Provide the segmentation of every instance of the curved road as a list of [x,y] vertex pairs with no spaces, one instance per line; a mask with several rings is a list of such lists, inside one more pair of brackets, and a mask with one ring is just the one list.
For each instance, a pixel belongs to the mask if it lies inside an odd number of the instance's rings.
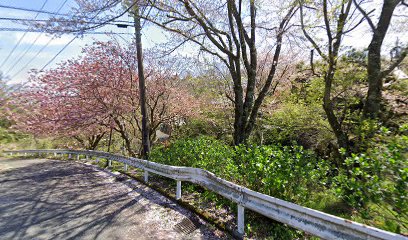
[[136,181],[119,182],[109,173],[92,166],[74,162],[39,159],[0,158],[0,239],[219,239],[218,235],[223,235],[190,212],[142,184]]

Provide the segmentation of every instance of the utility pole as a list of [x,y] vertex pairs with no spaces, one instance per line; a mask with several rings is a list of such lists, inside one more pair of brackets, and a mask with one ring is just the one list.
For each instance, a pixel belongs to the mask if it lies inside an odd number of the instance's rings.
[[145,78],[144,74],[143,55],[142,49],[141,30],[141,22],[139,14],[139,6],[135,4],[134,19],[135,34],[136,48],[137,61],[138,69],[139,86],[140,102],[140,106],[142,118],[142,157],[147,159],[150,151],[149,126],[147,109],[146,102],[146,95]]

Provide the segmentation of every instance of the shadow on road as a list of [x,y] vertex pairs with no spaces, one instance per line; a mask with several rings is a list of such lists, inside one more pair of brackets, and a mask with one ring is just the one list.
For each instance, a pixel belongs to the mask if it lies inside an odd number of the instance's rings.
[[[183,215],[191,215],[179,210],[172,201],[164,201],[162,197],[145,186],[131,190],[123,184],[113,181],[109,181],[103,173],[90,166],[64,161],[47,160],[41,163],[33,164],[0,172],[0,239],[136,239],[177,239],[176,233],[171,232],[164,226],[161,214],[172,210]],[[151,211],[152,206],[159,206],[155,211]],[[211,239],[217,238],[212,235]]]

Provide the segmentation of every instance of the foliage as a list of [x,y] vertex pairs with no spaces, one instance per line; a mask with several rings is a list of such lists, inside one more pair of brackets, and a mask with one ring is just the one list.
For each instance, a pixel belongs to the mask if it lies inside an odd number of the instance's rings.
[[[362,132],[360,126],[366,121],[362,117],[363,102],[366,84],[366,72],[361,62],[365,54],[352,50],[340,56],[337,63],[337,67],[333,79],[333,85],[331,89],[331,101],[333,105],[333,112],[343,133],[347,137],[348,153],[359,151],[364,148],[364,142],[361,142],[361,138],[367,136],[359,136]],[[305,128],[306,132],[296,131],[302,135],[306,135],[306,140],[308,137],[308,130],[315,130],[315,139],[311,139],[313,143],[318,142],[320,146],[317,148],[318,152],[324,156],[329,156],[328,151],[338,156],[337,149],[339,144],[332,144],[334,137],[334,133],[329,124],[328,118],[322,107],[325,84],[322,75],[308,75],[304,65],[298,67],[298,74],[286,103],[289,107],[284,106],[276,112],[283,111],[282,118],[275,121],[281,124],[288,122],[293,121],[296,128],[300,129]],[[323,74],[325,67],[320,61],[315,64],[315,71]],[[290,133],[293,128],[289,123],[288,128],[283,128],[285,133],[288,129]],[[299,143],[309,148],[311,144],[305,144],[296,140]],[[284,120],[283,122],[278,120]]]
[[[165,0],[157,3],[148,1],[142,4],[126,1],[126,7],[149,8],[143,19],[173,33],[171,42],[162,45],[166,53],[176,52],[188,43],[196,44],[196,48],[186,45],[189,50],[197,50],[196,62],[203,64],[195,71],[184,65],[188,72],[180,78],[173,61],[157,60],[158,53],[146,51],[144,58],[146,65],[147,106],[151,130],[149,134],[153,141],[158,128],[166,128],[172,140],[169,146],[155,147],[150,156],[152,160],[166,164],[204,168],[224,178],[264,193],[301,204],[308,204],[319,196],[334,206],[349,205],[357,210],[355,214],[367,219],[375,220],[374,213],[386,217],[386,229],[399,232],[402,225],[407,229],[407,144],[407,124],[395,131],[395,126],[406,120],[406,111],[384,111],[379,115],[379,101],[391,99],[398,103],[390,107],[397,109],[407,105],[404,97],[408,92],[408,82],[404,80],[386,83],[390,88],[382,88],[382,82],[406,55],[407,47],[401,48],[397,58],[390,61],[381,57],[381,46],[391,19],[398,19],[402,1],[383,1],[382,11],[372,16],[369,3],[353,1],[301,1],[297,2],[273,1],[261,3],[254,1],[179,1]],[[116,41],[94,43],[84,48],[81,56],[61,63],[56,68],[40,72],[32,72],[31,81],[23,91],[12,94],[13,102],[8,102],[7,111],[12,113],[12,119],[5,120],[3,108],[7,99],[4,82],[0,81],[0,144],[16,143],[37,148],[48,148],[53,146],[78,147],[66,138],[75,138],[84,146],[109,142],[109,150],[128,150],[129,155],[137,155],[140,142],[140,122],[137,65],[134,46],[123,47]],[[34,26],[50,33],[76,32],[95,27],[96,22],[105,22],[114,15],[120,1],[105,4],[101,1],[78,0],[72,11],[74,18],[82,19],[96,12],[104,12],[98,21],[47,21]],[[300,27],[313,49],[309,66],[298,64],[298,72],[288,97],[284,99],[281,89],[287,87],[293,69],[294,49],[304,50],[294,38]],[[384,34],[374,34],[366,52],[343,46],[342,42],[366,21],[373,33],[380,30]],[[26,135],[12,129],[10,124],[15,122],[19,128],[33,135]],[[37,138],[57,134],[61,141]],[[376,119],[366,119],[378,115],[390,121],[381,123]],[[342,200],[325,194],[329,187]],[[281,226],[274,229],[277,237],[281,237],[284,231]],[[280,106],[267,109],[269,102],[279,102]],[[408,64],[406,58],[401,67],[406,70]],[[327,159],[320,160],[311,150]],[[339,154],[339,147],[344,147],[343,156]],[[313,60],[313,52],[321,57]],[[113,138],[106,136],[113,130]],[[225,142],[238,145],[233,148]],[[380,17],[388,12],[389,18]],[[353,214],[345,211],[346,218]]]
[[[231,117],[228,113],[228,107],[224,105],[220,104],[212,103],[209,101],[200,97],[200,101],[204,104],[201,104],[200,108],[201,114],[190,118],[183,125],[175,126],[172,136],[177,139],[189,138],[193,138],[198,137],[204,135],[213,137],[224,141],[230,143],[232,142],[232,136],[231,138],[232,128],[231,124],[232,120]],[[206,106],[206,102],[210,107]]]
[[150,154],[150,160],[170,165],[183,166],[202,168],[212,172],[219,176],[230,179],[236,175],[238,171],[237,166],[233,163],[234,152],[232,148],[220,141],[210,137],[199,137],[195,139],[183,139],[174,141],[170,147],[155,147]]
[[[196,138],[182,139],[173,141],[169,146],[154,147],[150,154],[150,160],[157,162],[171,165],[203,168],[214,173],[218,176],[249,188],[272,196],[302,204],[310,200],[313,194],[325,189],[326,175],[329,170],[327,163],[318,159],[312,152],[304,149],[300,146],[287,147],[277,146],[247,146],[241,145],[233,147],[211,137],[202,136]],[[263,223],[262,217],[248,213],[247,229],[252,234],[262,234],[281,239],[290,239],[303,236],[299,232],[279,224],[268,222],[267,230],[263,225],[259,225],[259,221]],[[226,205],[236,209],[234,203],[219,197],[214,193],[187,185],[188,190],[201,192],[201,196],[206,199],[210,199],[218,205]]]
[[394,89],[401,92],[401,95],[406,96],[408,95],[408,79],[399,79],[401,80],[397,80],[394,84],[392,84],[390,88],[393,89]]
[[13,130],[6,127],[0,126],[0,144],[5,144],[14,143],[26,137],[26,135],[22,133],[14,131]]
[[354,154],[344,162],[344,168],[335,179],[334,187],[336,194],[349,204],[358,209],[365,218],[369,218],[371,214],[369,204],[375,204],[384,213],[381,215],[391,215],[392,220],[397,220],[396,224],[408,228],[408,207],[407,203],[408,189],[408,136],[405,129],[408,126],[404,125],[400,127],[400,133],[394,136],[386,127],[381,127],[379,132],[375,135],[376,142],[368,149],[366,153]]
[[306,201],[312,192],[310,189],[317,190],[324,185],[329,166],[324,161],[320,161],[312,152],[304,149],[300,146],[285,147],[279,146],[246,146],[242,145],[231,147],[218,140],[207,137],[199,137],[195,139],[186,139],[174,141],[169,147],[154,148],[151,153],[150,160],[171,165],[195,167],[206,169],[214,173],[218,176],[246,186],[252,190],[259,191],[272,196],[300,203]]
[[[280,64],[284,49],[281,44],[287,40],[284,36],[290,29],[289,24],[296,11],[295,4],[284,2],[265,4],[260,5],[253,1],[229,1],[225,2],[203,1],[166,1],[151,4],[153,11],[157,12],[157,17],[147,16],[147,20],[174,34],[174,38],[171,45],[175,50],[186,43],[192,43],[211,58],[203,58],[212,60],[218,69],[224,69],[219,72],[229,72],[225,78],[229,80],[227,95],[233,105],[234,123],[233,141],[235,145],[246,142],[252,132],[262,105],[267,96],[273,94],[277,84],[285,74],[288,67]],[[264,35],[259,23],[265,28],[277,29],[276,34]],[[266,41],[258,41],[254,39],[267,37],[273,44]],[[246,9],[247,15],[240,14],[241,9]]]
[[300,103],[293,103],[289,102],[285,103],[270,116],[266,117],[263,122],[264,134],[264,144],[275,144],[290,145],[294,142],[307,148],[318,151],[324,149],[333,138],[328,122],[324,119],[321,107],[317,104],[311,105],[307,105]]
[[193,138],[198,137],[202,135],[211,136],[217,139],[219,139],[225,137],[226,128],[225,130],[222,125],[218,124],[220,123],[211,119],[196,118],[194,119],[190,119],[185,125],[177,127],[173,133],[172,132],[172,136],[177,138],[178,139],[189,138],[187,137]]
[[326,175],[329,171],[329,167],[326,162],[317,158],[312,151],[306,150],[301,146],[280,146],[276,145],[264,146],[253,146],[247,147],[242,145],[235,148],[236,154],[235,158],[237,162],[239,173],[236,177],[236,181],[254,190],[282,199],[299,203],[306,202],[313,192],[323,188],[326,181]]

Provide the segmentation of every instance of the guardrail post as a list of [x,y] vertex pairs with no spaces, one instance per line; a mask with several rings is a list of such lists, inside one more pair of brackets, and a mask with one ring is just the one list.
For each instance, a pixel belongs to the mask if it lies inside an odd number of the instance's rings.
[[26,153],[25,151],[24,156],[27,156],[27,152]]
[[71,159],[72,157],[71,153],[69,154],[68,155],[68,159]]
[[112,160],[108,160],[108,167],[111,167],[112,165]]
[[54,157],[57,157],[57,153],[55,151],[54,153]]
[[77,154],[77,160],[80,160],[80,154]]
[[8,154],[11,156],[14,154],[12,153]]
[[238,229],[237,228],[238,233],[242,236],[245,234],[244,223],[244,212],[245,208],[242,205],[238,204],[237,207],[238,205],[238,210],[237,223],[237,227]]
[[177,180],[176,195],[176,200],[180,200],[181,198],[181,181]]
[[124,164],[124,171],[128,171],[128,165],[126,164]]
[[86,156],[86,160],[89,160],[89,156],[87,154]]
[[99,163],[100,162],[100,158],[96,158],[96,163]]
[[148,182],[149,172],[146,170],[144,170],[144,182],[147,183]]

